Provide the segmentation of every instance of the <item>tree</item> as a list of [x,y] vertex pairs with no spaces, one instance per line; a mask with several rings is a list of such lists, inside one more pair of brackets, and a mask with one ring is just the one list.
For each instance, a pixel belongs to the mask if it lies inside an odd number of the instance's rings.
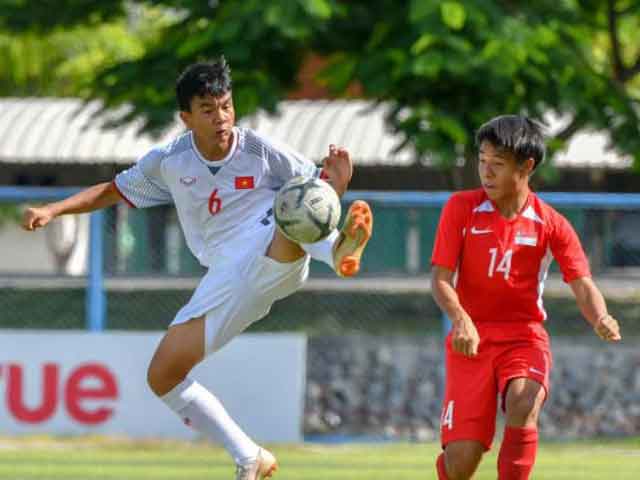
[[[153,3],[170,17],[140,56],[114,63],[97,74],[86,95],[103,97],[109,106],[127,102],[135,105],[126,118],[144,116],[147,128],[156,129],[172,121],[175,106],[170,83],[186,64],[224,52],[234,69],[234,90],[239,114],[244,115],[260,107],[271,110],[295,85],[296,74],[305,56],[312,52],[326,56],[330,62],[319,78],[337,95],[342,95],[350,84],[359,83],[366,97],[393,105],[389,121],[416,150],[420,159],[428,156],[446,168],[463,161],[465,167],[455,186],[469,185],[476,177],[473,164],[473,133],[480,124],[499,113],[518,112],[541,118],[552,112],[566,119],[566,124],[550,144],[557,150],[579,130],[591,128],[608,131],[614,149],[634,156],[636,166],[640,169],[640,135],[638,129],[638,101],[640,97],[640,53],[638,40],[640,4],[634,0],[541,0],[531,7],[507,0],[409,0],[402,2],[395,0],[229,0],[225,1],[157,0]],[[36,19],[34,25],[19,23],[24,28],[50,29],[91,20],[93,14],[80,15],[73,7],[87,0],[65,0],[60,7],[75,10],[61,19]],[[5,15],[5,27],[13,25],[12,17],[26,18],[16,6]],[[114,11],[125,11],[122,1],[110,0],[99,4],[112,6]],[[95,15],[99,17],[113,10],[101,6]]]
[[445,165],[452,165],[462,158],[466,159],[463,177],[457,179],[458,186],[471,184],[476,178],[473,156],[473,132],[481,123],[498,114],[520,112],[540,119],[551,113],[567,118],[566,127],[555,136],[551,147],[558,149],[578,130],[588,128],[608,130],[616,150],[634,155],[636,165],[640,165],[640,137],[638,130],[638,104],[637,75],[640,70],[637,43],[637,2],[609,0],[605,9],[596,1],[570,2],[535,2],[535,7],[524,7],[505,1],[457,1],[435,2],[415,0],[399,5],[393,1],[380,0],[373,9],[368,1],[351,1],[349,14],[334,21],[330,32],[318,38],[314,46],[334,58],[324,78],[340,92],[349,81],[358,80],[369,97],[392,101],[396,106],[389,120],[421,154],[429,154]]
[[[128,19],[123,16],[118,2],[102,12],[95,10],[87,18],[84,11],[78,11],[83,7],[106,6],[101,2],[76,1],[57,6],[56,14],[45,8],[27,8],[26,3],[14,1],[0,1],[0,10],[3,14],[0,18],[0,96],[89,96],[97,74],[112,64],[141,57],[145,51],[145,43],[152,41],[155,33],[163,23],[166,13],[157,9],[139,7],[130,11]],[[0,229],[5,223],[18,221],[21,215],[17,205],[0,205]]]
[[[144,53],[107,64],[92,80],[85,96],[103,98],[107,107],[129,102],[134,107],[119,120],[124,121],[141,116],[147,129],[156,130],[173,121],[175,106],[173,81],[182,69],[194,61],[211,58],[223,53],[234,68],[234,95],[239,115],[250,113],[261,107],[274,110],[277,103],[295,83],[295,79],[312,35],[325,24],[331,13],[333,4],[324,0],[274,0],[267,2],[256,0],[216,2],[176,0],[152,2],[163,9],[167,20],[160,29],[160,34],[146,42]],[[88,9],[84,15],[79,13],[79,4],[93,4],[88,0],[65,0],[60,2],[59,9],[76,12],[63,16],[58,22],[55,16],[48,18],[36,18],[32,24],[25,23],[27,5],[3,12],[5,29],[17,23],[18,31],[31,30],[46,32],[87,22],[95,26],[94,16],[101,18],[104,13],[113,10],[131,14],[120,1],[106,0],[95,14]]]
[[15,6],[16,2],[10,2],[7,10],[0,19],[0,95],[17,96],[77,96],[90,97],[97,74],[114,65],[141,58],[146,54],[146,45],[157,41],[157,34],[174,17],[165,10],[153,7],[130,5],[124,16],[118,2],[105,9],[110,12],[107,16],[99,10],[79,13],[76,9],[98,3],[104,8],[108,2],[94,2],[83,0],[72,0],[58,3],[57,7],[62,11],[61,15],[42,12],[47,10],[25,4],[19,9]]
[[105,71],[96,81],[92,93],[106,99],[109,106],[133,100],[134,108],[123,120],[143,115],[148,129],[155,130],[173,120],[175,107],[173,80],[190,63],[224,54],[233,69],[234,99],[239,116],[252,113],[260,107],[273,111],[278,103],[295,84],[295,79],[305,55],[309,50],[309,42],[313,34],[325,25],[332,11],[331,3],[324,0],[273,0],[266,2],[259,0],[218,2],[174,1],[158,2],[175,11],[174,21],[166,28],[158,42],[151,46],[147,55],[142,59],[119,64]]

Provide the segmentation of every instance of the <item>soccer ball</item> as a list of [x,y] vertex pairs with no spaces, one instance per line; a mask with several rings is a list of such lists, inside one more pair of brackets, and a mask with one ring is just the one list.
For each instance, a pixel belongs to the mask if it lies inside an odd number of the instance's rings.
[[274,214],[277,227],[287,238],[297,243],[313,243],[324,239],[337,227],[341,214],[341,204],[336,192],[330,184],[318,178],[311,178],[299,176],[293,178],[286,182],[276,195],[274,206]]

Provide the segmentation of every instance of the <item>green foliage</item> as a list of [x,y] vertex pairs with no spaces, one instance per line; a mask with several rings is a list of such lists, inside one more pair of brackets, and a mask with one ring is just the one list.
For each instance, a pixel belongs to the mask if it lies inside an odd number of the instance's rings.
[[162,29],[158,41],[148,44],[146,54],[141,58],[119,63],[102,71],[93,84],[90,94],[104,98],[109,106],[129,101],[134,107],[123,120],[142,116],[148,129],[154,130],[162,127],[173,119],[175,106],[173,83],[178,74],[190,63],[224,54],[232,66],[236,109],[239,116],[251,113],[260,107],[273,111],[279,101],[295,84],[295,80],[305,54],[309,52],[309,42],[318,30],[329,29],[329,23],[334,12],[339,10],[334,0],[274,0],[267,2],[259,0],[218,2],[158,2],[167,7],[179,9],[180,14]]
[[91,91],[89,87],[94,83],[97,73],[109,66],[125,61],[140,58],[145,52],[145,43],[152,41],[164,14],[156,10],[148,9],[140,22],[127,21],[123,18],[94,25],[90,22],[67,27],[52,24],[50,30],[40,31],[35,29],[16,32],[0,30],[0,95],[17,96],[89,96]]
[[[50,480],[54,479],[85,480],[145,479],[166,480],[185,478],[192,480],[229,479],[232,475],[232,462],[223,448],[204,441],[132,440],[121,437],[102,437],[95,435],[52,437],[41,435],[3,437],[4,448],[0,452],[0,480]],[[337,479],[360,480],[412,480],[416,478],[432,479],[436,477],[435,460],[442,450],[438,442],[414,442],[408,443],[397,442],[326,445],[315,443],[291,445],[276,445],[272,447],[282,466],[278,473],[278,480],[316,480]],[[559,442],[557,438],[548,438],[541,441],[533,476],[537,480],[599,480],[611,478],[618,480],[635,480],[640,469],[640,458],[637,453],[640,442],[638,438],[612,440],[600,438],[588,441]],[[478,480],[492,480],[496,478],[496,465],[499,449],[497,444],[483,459],[474,478]],[[424,402],[433,400],[425,397]]]
[[[443,165],[452,165],[462,153],[470,155],[474,131],[485,120],[502,113],[524,113],[541,119],[549,113],[569,115],[574,121],[552,144],[558,150],[577,128],[595,128],[609,131],[613,146],[622,152],[629,152],[640,159],[640,137],[638,130],[638,92],[631,76],[623,83],[612,72],[607,17],[602,7],[582,2],[538,2],[530,8],[497,1],[455,1],[441,2],[417,0],[398,5],[384,0],[378,0],[375,7],[366,8],[372,2],[352,1],[348,13],[334,21],[331,31],[317,39],[313,47],[332,54],[335,60],[329,67],[330,73],[337,70],[335,63],[348,63],[352,72],[351,80],[360,82],[367,96],[392,102],[397,106],[390,120],[423,155],[429,154]],[[639,56],[637,37],[638,16],[627,12],[618,18],[622,56],[627,65]],[[340,84],[349,83],[343,77]]]
[[0,204],[0,228],[2,228],[6,223],[11,222],[18,222],[20,219],[20,212],[17,206],[13,205],[6,205]]
[[116,0],[57,0],[53,2],[44,2],[29,0],[0,0],[0,29],[16,32],[38,31],[42,32],[58,27],[69,27],[82,23],[95,27],[122,15],[124,11],[124,2]]
[[[233,67],[236,104],[239,115],[245,115],[260,107],[270,110],[293,88],[302,61],[310,53],[323,54],[330,62],[318,79],[340,96],[355,82],[361,86],[366,97],[389,102],[394,107],[389,121],[415,148],[421,158],[428,155],[446,167],[473,155],[473,132],[481,123],[498,114],[518,112],[541,118],[550,113],[567,116],[571,122],[552,141],[553,150],[561,149],[576,131],[587,128],[608,131],[613,149],[633,155],[640,169],[640,108],[640,3],[633,0],[542,0],[529,4],[499,0],[412,0],[401,2],[394,0],[228,0],[224,1],[164,0],[141,2],[66,0],[59,5],[60,15],[33,14],[35,2],[11,0],[3,10],[0,27],[24,33],[0,37],[0,63],[12,58],[0,68],[0,90],[5,92],[13,85],[21,95],[32,91],[102,97],[109,106],[132,102],[134,108],[122,120],[142,116],[148,129],[159,129],[174,119],[173,80],[187,64],[224,53]],[[55,82],[39,85],[43,72],[54,71]],[[145,33],[132,27],[132,20],[151,26]]]

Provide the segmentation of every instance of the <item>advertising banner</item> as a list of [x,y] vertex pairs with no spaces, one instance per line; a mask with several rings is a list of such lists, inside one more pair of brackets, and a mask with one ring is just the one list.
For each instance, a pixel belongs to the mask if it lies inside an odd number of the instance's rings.
[[[121,435],[132,437],[194,438],[198,433],[189,428],[152,393],[146,382],[147,366],[163,332],[143,333],[118,332],[94,333],[71,331],[32,331],[0,330],[0,435],[15,434],[76,434]],[[259,442],[301,442],[306,366],[306,337],[293,334],[243,334],[196,367],[190,376],[206,387],[219,398],[230,414],[247,433]]]

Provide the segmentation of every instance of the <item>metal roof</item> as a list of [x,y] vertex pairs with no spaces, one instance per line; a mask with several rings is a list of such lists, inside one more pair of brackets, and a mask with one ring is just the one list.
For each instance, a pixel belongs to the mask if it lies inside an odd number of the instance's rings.
[[[57,98],[0,98],[0,163],[109,163],[130,164],[155,145],[167,141],[184,130],[179,119],[160,138],[139,132],[140,121],[129,123],[115,129],[104,129],[105,116],[94,116],[101,106],[99,100],[84,104],[81,99]],[[344,146],[351,152],[355,162],[361,164],[409,165],[413,159],[409,148],[397,154],[392,151],[399,140],[388,132],[384,120],[385,109],[364,101],[285,101],[280,104],[278,115],[272,115],[262,112],[239,120],[239,125],[248,126],[284,142],[313,160],[319,160],[326,155],[330,142]]]
[[414,163],[414,154],[410,148],[405,148],[398,152],[395,151],[401,141],[401,137],[393,134],[385,122],[387,111],[385,106],[362,100],[301,100],[280,102],[277,115],[271,115],[263,111],[241,120],[239,124],[248,126],[265,135],[280,140],[311,159],[318,160],[327,155],[329,144],[344,146],[350,153],[356,164],[365,165],[381,165],[404,166]]
[[0,162],[9,163],[131,163],[158,142],[147,135],[138,134],[140,123],[134,122],[109,130],[102,128],[105,118],[94,118],[95,112],[100,109],[101,103],[95,100],[85,105],[81,99],[36,98],[0,98]]
[[[55,163],[84,164],[107,163],[130,164],[156,144],[165,142],[184,130],[178,119],[160,138],[140,133],[140,121],[134,121],[114,129],[103,128],[106,116],[93,116],[101,105],[99,101],[84,103],[81,99],[65,98],[0,98],[0,163]],[[347,147],[357,165],[384,165],[403,166],[413,164],[414,154],[410,148],[395,151],[402,137],[393,134],[385,123],[386,107],[362,100],[302,100],[280,102],[277,116],[261,112],[239,120],[239,125],[248,126],[270,137],[283,141],[309,158],[317,161],[324,157],[331,143]],[[554,164],[564,167],[590,167],[625,168],[631,164],[631,159],[608,151],[606,135],[598,133],[579,133],[571,141],[566,152],[556,156]]]
[[632,167],[633,161],[631,156],[623,156],[611,150],[608,146],[610,142],[606,134],[599,132],[579,132],[572,137],[566,150],[555,155],[553,160],[553,164],[559,167],[568,168],[599,168],[620,169]]

